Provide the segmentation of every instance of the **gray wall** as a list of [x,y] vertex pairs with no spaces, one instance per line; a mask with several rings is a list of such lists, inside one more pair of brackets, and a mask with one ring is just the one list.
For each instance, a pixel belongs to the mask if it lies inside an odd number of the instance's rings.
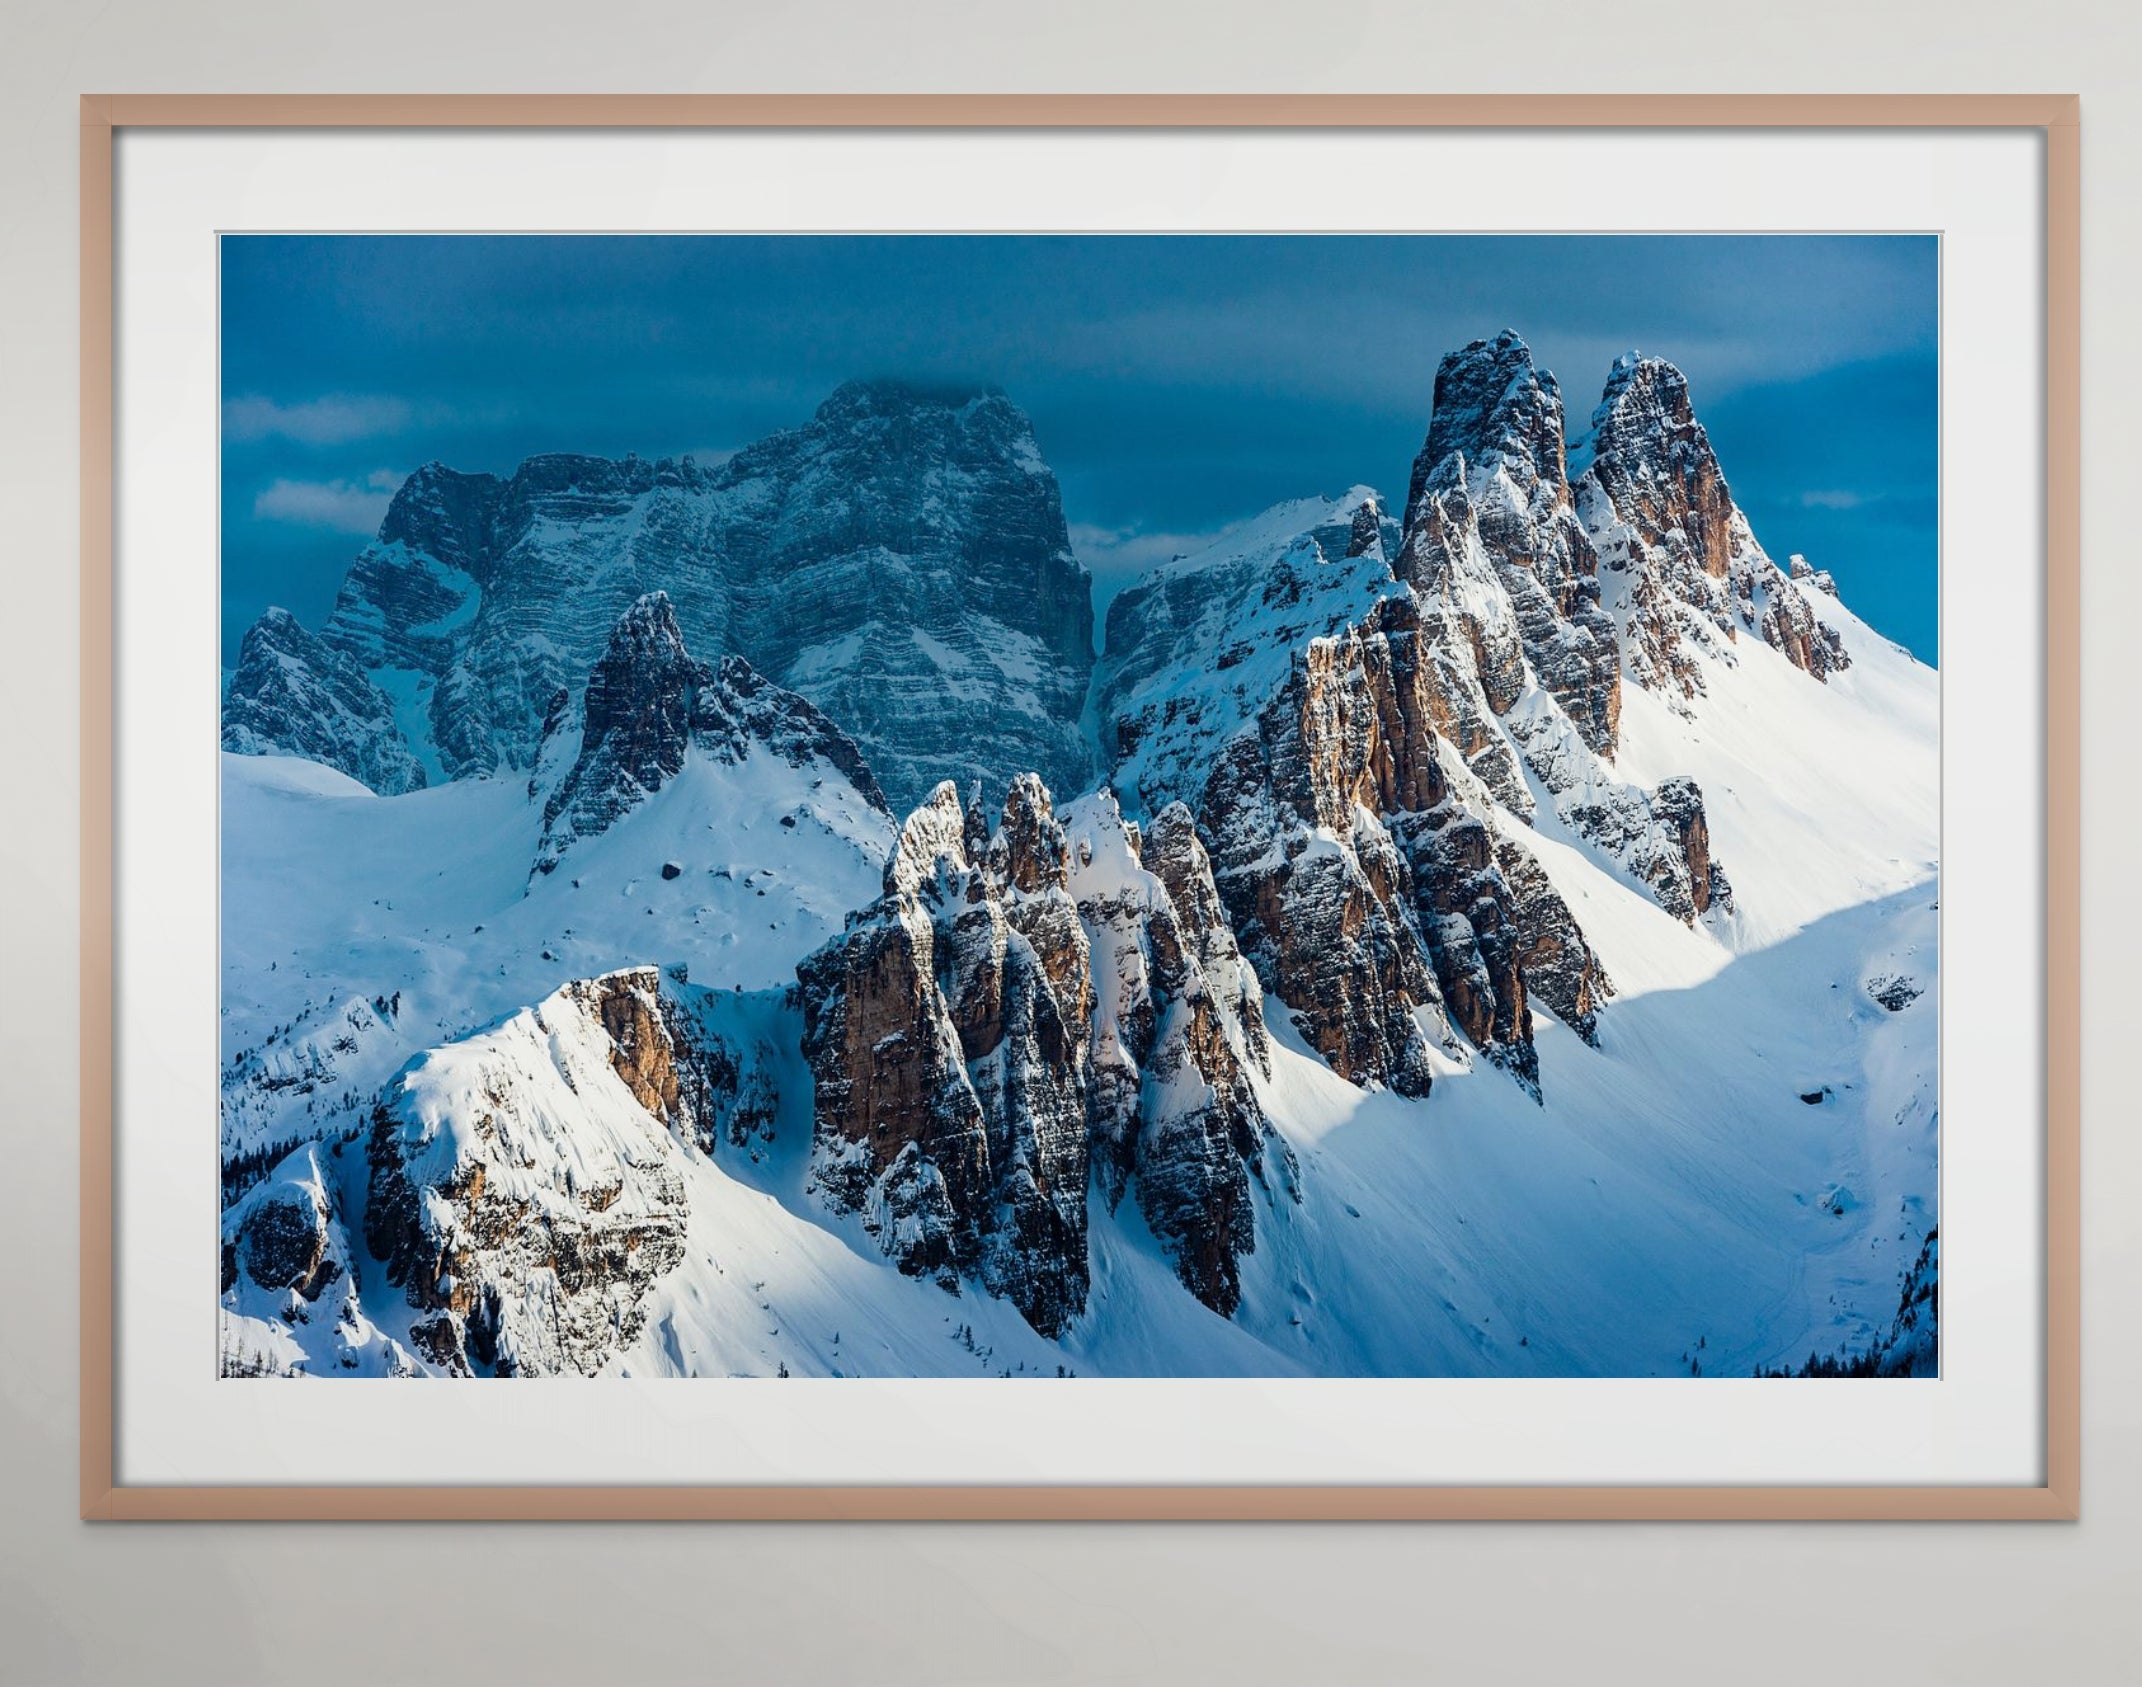
[[[2142,1285],[2142,1141],[2124,1075],[2139,927],[2124,838],[2141,828],[2127,631],[2142,624],[2126,488],[2142,449],[2142,339],[2132,298],[2142,239],[2135,186],[2142,161],[2142,31],[2129,8],[2080,0],[1725,0],[1555,5],[1138,0],[1012,6],[1001,0],[725,0],[321,5],[300,0],[0,0],[0,811],[0,1539],[0,1681],[1146,1681],[1670,1679],[1717,1671],[1734,1680],[2131,1680],[2142,1632],[2142,1347],[2133,1310]],[[75,1521],[74,1369],[76,97],[81,91],[554,91],[563,90],[1482,90],[2079,91],[2085,98],[2088,772],[2086,1520],[2074,1527],[765,1528],[86,1527]]]

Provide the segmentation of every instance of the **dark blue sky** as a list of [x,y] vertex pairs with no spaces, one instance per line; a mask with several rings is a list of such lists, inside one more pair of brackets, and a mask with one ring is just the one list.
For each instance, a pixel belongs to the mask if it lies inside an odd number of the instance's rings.
[[1443,353],[1507,325],[1560,377],[1574,432],[1588,419],[1613,356],[1633,347],[1679,364],[1757,536],[1780,561],[1793,550],[1834,571],[1851,605],[1930,662],[1936,653],[1938,253],[1932,236],[528,237],[230,236],[222,244],[224,661],[259,610],[277,602],[316,626],[402,475],[429,459],[502,474],[538,451],[712,456],[807,418],[827,391],[849,377],[895,375],[1001,385],[1032,417],[1101,605],[1145,566],[1279,500],[1368,482],[1401,503]]

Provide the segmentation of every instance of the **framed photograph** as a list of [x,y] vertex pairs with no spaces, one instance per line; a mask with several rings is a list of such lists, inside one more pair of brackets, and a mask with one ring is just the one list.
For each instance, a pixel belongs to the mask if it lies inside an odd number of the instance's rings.
[[2073,1518],[2079,1505],[2079,170],[2076,102],[2052,98],[96,98],[83,102],[83,1510],[86,1517]]

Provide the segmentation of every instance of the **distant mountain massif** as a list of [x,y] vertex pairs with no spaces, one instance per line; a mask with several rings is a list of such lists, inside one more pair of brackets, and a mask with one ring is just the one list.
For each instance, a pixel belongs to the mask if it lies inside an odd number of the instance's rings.
[[1091,592],[1032,426],[1004,394],[861,382],[722,464],[541,456],[504,479],[429,465],[408,478],[317,629],[272,609],[250,629],[224,689],[223,1368],[231,1375],[1931,1374],[1936,1362],[1938,676],[1846,609],[1830,576],[1758,544],[1672,365],[1625,357],[1580,430],[1523,342],[1508,332],[1445,357],[1402,504],[1365,487],[1277,506],[1119,594],[1096,657]]

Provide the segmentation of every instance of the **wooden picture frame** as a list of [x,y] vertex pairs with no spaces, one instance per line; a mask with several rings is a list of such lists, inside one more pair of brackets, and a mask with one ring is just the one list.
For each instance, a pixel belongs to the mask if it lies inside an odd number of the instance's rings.
[[[2080,1513],[2080,108],[2072,96],[85,96],[81,103],[81,1515],[88,1519],[2072,1519]],[[114,1161],[114,137],[127,128],[1736,128],[2038,130],[2044,136],[2046,556],[2044,1481],[2040,1486],[149,1486],[120,1481],[115,1471]]]

